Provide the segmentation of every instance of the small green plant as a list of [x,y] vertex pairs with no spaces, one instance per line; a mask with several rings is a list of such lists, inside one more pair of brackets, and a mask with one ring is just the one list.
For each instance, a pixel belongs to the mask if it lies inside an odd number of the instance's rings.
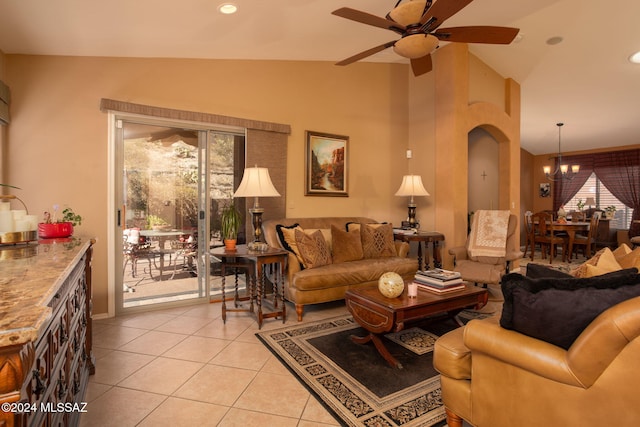
[[232,199],[229,204],[222,209],[221,214],[221,232],[223,239],[229,240],[233,240],[237,239],[238,232],[242,224],[242,216],[235,206]]
[[585,203],[582,199],[578,199],[577,203],[577,207],[579,211],[582,211],[584,209]]
[[610,218],[614,218],[612,217],[614,216],[616,211],[616,207],[614,205],[610,205],[605,208],[606,215]]
[[169,225],[169,223],[161,217],[156,215],[148,215],[146,220],[147,222],[147,228],[151,228],[155,226],[165,226]]
[[82,217],[78,214],[75,213],[72,209],[73,208],[65,208],[62,212],[62,222],[71,222],[74,227],[82,224]]
[[52,223],[56,223],[69,222],[74,226],[81,225],[82,221],[82,217],[74,212],[72,208],[68,207],[62,210],[62,216],[60,219],[58,216],[59,209],[59,205],[55,204],[57,205],[53,205],[53,216],[48,212],[44,212],[44,220],[43,222],[48,224]]

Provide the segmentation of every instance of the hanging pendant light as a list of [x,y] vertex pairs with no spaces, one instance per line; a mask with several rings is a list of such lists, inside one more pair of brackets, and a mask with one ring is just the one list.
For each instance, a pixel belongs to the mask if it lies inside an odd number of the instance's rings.
[[579,171],[580,167],[579,165],[573,165],[563,164],[562,160],[561,145],[561,128],[565,123],[557,123],[558,129],[558,154],[556,162],[556,167],[552,174],[550,166],[544,166],[543,170],[546,176],[549,181],[572,180]]

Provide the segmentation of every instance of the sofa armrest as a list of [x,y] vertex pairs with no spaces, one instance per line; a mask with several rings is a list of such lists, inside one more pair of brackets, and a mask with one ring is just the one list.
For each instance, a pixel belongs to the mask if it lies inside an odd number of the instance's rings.
[[394,241],[396,242],[394,242],[397,254],[400,257],[405,258],[408,256],[410,249],[410,245],[406,242]]
[[459,247],[450,248],[448,251],[450,255],[453,255],[454,259],[454,265],[456,261],[463,260],[467,260],[468,258],[467,252],[467,248],[463,246]]
[[287,262],[287,272],[286,277],[287,275],[287,281],[289,285],[293,283],[292,279],[293,275],[301,270],[300,262],[295,254],[289,252]]
[[640,297],[636,297],[617,304],[600,314],[580,335],[568,350],[567,360],[574,373],[582,382],[588,386],[592,385],[602,373],[623,350],[631,342],[640,337]]
[[471,350],[472,358],[475,353],[481,353],[508,364],[530,372],[535,375],[573,386],[584,388],[584,384],[574,375],[567,361],[567,351],[561,348],[543,341],[503,328],[497,323],[478,320],[472,320],[464,327],[464,344]]
[[516,260],[521,259],[524,255],[523,251],[517,250],[515,251],[508,251],[505,258],[507,262],[515,261]]

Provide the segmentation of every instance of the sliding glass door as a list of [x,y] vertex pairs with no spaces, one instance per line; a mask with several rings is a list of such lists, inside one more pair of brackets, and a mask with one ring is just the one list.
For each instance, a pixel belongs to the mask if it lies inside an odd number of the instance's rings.
[[244,168],[244,134],[240,132],[182,127],[173,123],[154,123],[149,121],[128,119],[116,120],[117,184],[120,193],[116,195],[118,210],[116,238],[116,268],[120,270],[115,277],[121,279],[121,284],[116,283],[116,311],[120,313],[144,306],[173,303],[177,301],[209,298],[216,289],[217,277],[216,262],[209,254],[210,249],[220,244],[218,214],[220,205],[229,202]]

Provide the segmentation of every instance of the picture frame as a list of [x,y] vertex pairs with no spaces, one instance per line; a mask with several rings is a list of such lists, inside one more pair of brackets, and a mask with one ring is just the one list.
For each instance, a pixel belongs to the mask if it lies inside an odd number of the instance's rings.
[[551,195],[550,183],[540,183],[539,186],[539,197],[546,198],[546,197],[550,197]]
[[348,197],[348,181],[349,137],[340,135],[311,131],[306,131],[305,172],[305,196],[327,196]]

